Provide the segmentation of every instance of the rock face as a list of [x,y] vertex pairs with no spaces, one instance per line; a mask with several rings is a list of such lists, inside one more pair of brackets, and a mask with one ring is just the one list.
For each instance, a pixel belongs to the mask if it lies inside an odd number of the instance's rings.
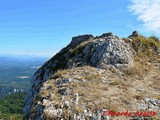
[[108,36],[104,34],[103,33],[102,38],[95,40],[92,44],[94,53],[92,54],[91,61],[92,65],[99,68],[104,68],[106,64],[107,65],[111,65],[118,68],[119,66],[123,66],[121,67],[124,68],[129,65],[132,65],[133,61],[133,56],[134,52],[129,45],[125,43],[121,38],[120,40],[117,36],[110,34]]
[[70,45],[70,46],[75,47],[83,42],[91,40],[93,40],[95,38],[91,35],[79,35],[81,36],[73,37],[71,42]]
[[[24,114],[24,119],[38,119],[42,120],[47,118],[47,119],[56,120],[59,118],[67,119],[75,118],[83,120],[87,117],[92,118],[94,117],[97,120],[101,120],[102,111],[98,111],[95,115],[91,110],[81,103],[82,106],[79,105],[80,98],[79,93],[73,93],[73,87],[62,87],[66,84],[71,84],[76,82],[76,79],[64,78],[52,78],[57,72],[58,70],[69,69],[79,67],[90,66],[96,69],[101,70],[114,69],[117,71],[125,70],[129,68],[134,64],[133,59],[135,53],[130,44],[126,42],[117,36],[111,33],[106,33],[102,35],[94,38],[92,35],[84,35],[73,37],[71,43],[65,48],[64,48],[52,58],[43,65],[34,75],[31,81],[32,87],[27,97],[25,104],[24,110],[25,116]],[[73,108],[77,106],[85,108],[80,112],[75,113],[77,114],[71,114],[67,112],[71,111],[75,111],[71,108]],[[41,96],[44,91],[47,91],[46,96]],[[64,114],[68,115],[70,118],[64,118]],[[64,104],[58,104],[57,101],[60,101]],[[87,81],[86,77],[85,79],[82,79],[83,82]],[[65,97],[70,95],[70,98]],[[66,111],[66,109],[70,109],[71,110]],[[105,119],[108,120],[107,116]],[[47,90],[51,90],[50,92]],[[72,75],[75,76],[77,75]]]

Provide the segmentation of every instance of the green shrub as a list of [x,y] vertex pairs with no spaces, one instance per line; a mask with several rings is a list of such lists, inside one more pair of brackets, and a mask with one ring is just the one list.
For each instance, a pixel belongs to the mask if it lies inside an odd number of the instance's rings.
[[14,93],[16,94],[9,95],[5,97],[1,98],[0,99],[0,119],[9,120],[21,120],[23,115],[23,109],[24,105],[25,93]]

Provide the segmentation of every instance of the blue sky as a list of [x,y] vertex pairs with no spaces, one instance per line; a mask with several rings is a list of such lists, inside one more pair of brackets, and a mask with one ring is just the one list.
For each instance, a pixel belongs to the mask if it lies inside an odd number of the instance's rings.
[[[22,0],[6,0],[0,2],[0,54],[7,54],[28,55],[47,56],[51,57],[61,49],[70,43],[72,37],[83,34],[93,34],[94,36],[99,35],[106,32],[112,32],[117,35],[121,37],[126,37],[132,33],[132,31],[137,30],[142,34],[146,35],[150,35],[154,34],[159,35],[160,31],[160,26],[156,26],[160,21],[160,14],[159,9],[154,8],[160,8],[160,4],[159,0],[142,0],[141,2],[138,0]],[[146,11],[150,8],[154,9],[151,11]]]

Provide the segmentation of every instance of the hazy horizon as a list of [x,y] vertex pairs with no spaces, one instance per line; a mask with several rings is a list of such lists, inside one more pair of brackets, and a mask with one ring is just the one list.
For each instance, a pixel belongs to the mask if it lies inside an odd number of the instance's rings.
[[31,57],[35,57],[36,59],[36,57],[41,58],[49,58],[55,55],[54,53],[52,56],[42,55],[36,55],[22,54],[0,54],[0,57],[27,57],[27,58]]

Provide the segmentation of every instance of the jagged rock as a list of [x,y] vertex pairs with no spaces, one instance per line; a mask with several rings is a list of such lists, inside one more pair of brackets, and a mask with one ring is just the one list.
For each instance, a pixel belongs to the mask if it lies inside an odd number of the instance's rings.
[[93,35],[78,35],[80,36],[73,37],[71,42],[70,46],[75,47],[83,42],[91,40],[94,38]]
[[151,98],[146,98],[143,100],[147,103],[150,103],[156,106],[157,104],[157,106],[160,105],[160,100],[155,99]]
[[160,100],[155,99],[151,98],[144,98],[144,103],[139,103],[138,106],[140,110],[145,110],[152,111],[156,112],[157,115],[160,115]]
[[107,64],[106,69],[108,65],[111,65],[116,66],[116,64],[120,64],[122,65],[121,69],[122,68],[124,64],[125,67],[128,66],[132,65],[133,61],[134,52],[130,45],[126,43],[115,35],[111,33],[106,33],[102,35],[98,37],[97,37],[92,41],[94,42],[89,42],[89,43],[85,45],[83,50],[81,50],[81,53],[77,54],[75,53],[74,57],[72,58],[72,62],[67,62],[68,66],[81,66],[89,64],[90,65],[100,68],[105,68],[104,66]]
[[[72,93],[71,86],[73,87],[73,84],[76,83],[78,84],[80,82],[73,71],[71,74],[75,77],[73,78],[62,78],[57,76],[58,80],[52,79],[52,76],[59,70],[65,69],[72,68],[87,66],[91,66],[100,70],[96,74],[100,74],[104,71],[100,69],[110,69],[119,70],[126,69],[133,65],[134,51],[129,44],[117,36],[111,33],[106,33],[95,38],[91,35],[84,35],[73,37],[71,43],[67,47],[63,49],[52,58],[43,65],[34,75],[31,81],[32,85],[32,88],[29,93],[25,103],[24,111],[25,115],[24,119],[32,119],[31,113],[37,110],[32,108],[38,108],[37,105],[42,106],[43,110],[39,114],[35,114],[33,118],[36,119],[41,118],[39,119],[44,119],[44,116],[48,115],[50,119],[61,116],[64,111],[64,106],[67,106],[68,112],[72,111],[73,106],[83,108],[79,106],[80,98],[78,93],[74,94]],[[80,120],[86,117],[99,119],[103,115],[100,113],[97,115],[87,108],[88,109],[87,114],[80,112],[72,116],[77,116],[81,118]],[[39,100],[42,105],[35,103],[35,99],[39,93],[44,91],[51,91],[45,95],[47,96],[39,98]],[[61,107],[56,107],[58,101],[54,101],[53,102],[54,98],[58,99],[60,103],[59,103]],[[82,78],[82,82],[85,83],[87,82],[87,78]],[[56,82],[51,85],[55,84],[54,87],[49,84],[54,80]],[[67,98],[67,104],[65,98],[73,96],[75,98]],[[46,82],[50,79],[49,83]],[[94,71],[98,71],[95,68]],[[52,94],[51,89],[53,92]]]
[[93,51],[95,51],[92,56],[91,61],[93,65],[98,67],[99,68],[104,67],[104,64],[109,65],[118,66],[118,64],[121,64],[123,68],[125,64],[125,67],[127,63],[127,65],[131,65],[133,62],[133,58],[134,52],[131,48],[130,46],[120,39],[118,37],[112,36],[112,33],[111,36],[107,36],[102,42],[96,41],[95,42],[93,46]]

